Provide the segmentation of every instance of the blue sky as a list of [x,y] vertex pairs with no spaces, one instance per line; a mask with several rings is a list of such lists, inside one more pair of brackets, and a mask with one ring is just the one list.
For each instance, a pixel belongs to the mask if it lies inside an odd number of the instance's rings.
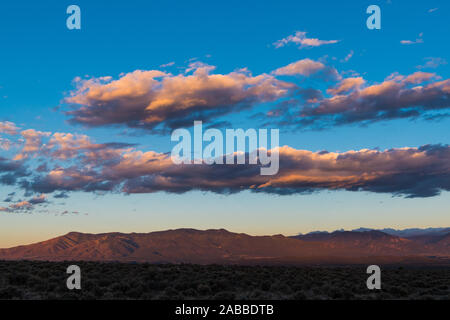
[[[168,134],[159,135],[149,130],[131,128],[123,124],[90,127],[67,122],[71,117],[65,113],[71,107],[64,101],[76,88],[75,77],[96,78],[107,76],[117,79],[136,70],[162,70],[175,74],[182,74],[188,65],[195,61],[214,66],[216,74],[227,74],[241,68],[247,68],[253,75],[268,74],[277,69],[303,59],[311,59],[337,71],[343,79],[354,76],[363,77],[368,86],[381,83],[394,72],[406,77],[416,72],[433,73],[441,78],[432,81],[445,81],[450,75],[448,34],[450,30],[448,23],[450,3],[443,1],[316,1],[274,1],[269,3],[258,1],[151,1],[85,1],[67,2],[41,1],[1,2],[0,7],[0,36],[3,48],[0,52],[0,121],[11,122],[22,130],[31,129],[48,132],[67,132],[87,135],[97,143],[117,142],[138,144],[137,150],[167,152],[173,147]],[[74,230],[88,232],[125,231],[150,231],[177,227],[222,228],[253,234],[291,233],[359,227],[424,227],[449,225],[449,191],[430,197],[409,198],[388,193],[321,190],[313,193],[284,196],[246,191],[229,195],[195,190],[182,194],[160,192],[127,195],[121,192],[90,192],[75,190],[68,192],[68,198],[56,199],[49,193],[46,202],[30,210],[18,212],[0,212],[0,247],[39,240]],[[349,150],[418,147],[429,144],[448,145],[450,119],[430,120],[409,117],[366,124],[348,123],[319,130],[299,128],[268,117],[269,127],[280,128],[280,144],[314,152],[324,150],[341,153]],[[252,107],[220,116],[213,120],[226,120],[234,127],[259,128],[262,118],[251,117],[259,112],[271,110],[277,101],[264,101]],[[334,43],[302,48],[293,42],[277,49],[273,43],[296,33],[303,30],[308,38],[339,41]],[[282,76],[276,79],[323,91],[338,83],[312,77]],[[67,30],[65,10],[71,3],[81,7],[82,30]],[[367,30],[365,9],[372,3],[381,7],[381,30]],[[39,194],[28,194],[17,184],[0,187],[1,201],[14,191],[13,201],[17,203]],[[415,44],[401,44],[402,40],[416,41],[422,39]],[[8,207],[11,203],[0,201],[0,207]],[[65,210],[78,213],[61,215]],[[3,151],[8,156],[15,150]],[[174,63],[166,68],[160,65]]]

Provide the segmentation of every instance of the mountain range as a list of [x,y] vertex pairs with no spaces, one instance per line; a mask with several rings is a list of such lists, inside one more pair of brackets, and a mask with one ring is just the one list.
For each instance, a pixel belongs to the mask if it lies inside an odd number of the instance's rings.
[[281,235],[267,236],[252,236],[241,233],[233,233],[223,229],[211,230],[180,229],[146,233],[111,233],[93,234],[74,232],[42,242],[0,250],[0,260],[38,260],[61,261],[72,260],[166,263],[226,264],[342,264],[365,263],[391,263],[450,264],[450,228],[443,228],[439,231],[433,230],[409,233],[404,238],[391,233],[375,230],[317,232],[289,237]]
[[[366,231],[370,231],[374,230],[383,232],[392,235],[396,236],[410,238],[408,237],[421,236],[427,236],[442,235],[450,233],[450,228],[412,228],[399,230],[390,228],[379,229],[361,228],[350,230],[358,232]],[[338,231],[345,231],[343,230],[335,230]]]

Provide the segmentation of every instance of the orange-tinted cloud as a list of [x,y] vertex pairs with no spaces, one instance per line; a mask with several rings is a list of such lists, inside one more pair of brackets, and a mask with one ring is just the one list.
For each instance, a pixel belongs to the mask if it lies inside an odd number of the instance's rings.
[[321,77],[325,80],[337,80],[341,78],[337,70],[331,67],[327,66],[320,62],[309,59],[303,59],[292,63],[284,67],[279,68],[273,71],[272,74],[277,75],[288,75],[292,76],[295,75],[310,76],[314,75],[317,77]]
[[142,71],[138,70],[124,75],[117,80],[113,80],[109,77],[98,78],[77,81],[78,89],[64,100],[75,108],[66,113],[71,116],[71,121],[90,126],[98,126],[116,124],[123,124],[127,126],[150,129],[169,129],[192,125],[194,120],[210,120],[218,116],[241,110],[252,106],[257,103],[274,101],[286,95],[290,89],[296,87],[292,84],[278,80],[272,75],[264,74],[253,76],[245,69],[239,70],[226,74],[211,74],[215,67],[196,62],[191,64],[187,71],[192,73],[174,75],[159,71]]
[[14,135],[18,133],[19,129],[14,123],[7,121],[0,121],[0,133],[5,133],[10,135]]
[[351,90],[358,89],[365,83],[365,80],[361,77],[350,77],[352,78],[347,78],[340,81],[335,87],[327,89],[327,93],[334,95],[341,94],[347,92]]
[[305,193],[323,190],[338,190],[380,192],[411,197],[425,197],[438,195],[441,190],[450,190],[450,147],[445,145],[430,145],[417,148],[401,148],[382,151],[365,149],[340,153],[299,150],[286,146],[279,148],[280,166],[278,174],[271,176],[260,176],[260,165],[223,165],[191,164],[175,165],[168,154],[154,152],[126,151],[112,161],[97,162],[90,165],[72,165],[65,167],[57,167],[44,174],[29,179],[26,188],[35,192],[74,191],[106,191],[132,193],[150,193],[159,191],[181,193],[193,190],[209,191],[219,193],[233,193],[248,190],[255,192],[261,192],[282,194]]
[[325,97],[320,90],[315,89],[305,90],[299,90],[299,99],[292,100],[288,104],[279,106],[275,113],[281,117],[281,123],[302,127],[323,127],[353,123],[360,123],[365,124],[385,120],[403,118],[416,118],[420,117],[427,118],[431,116],[433,112],[445,110],[450,107],[450,79],[436,81],[441,78],[433,73],[417,72],[407,76],[393,74],[381,83],[369,85],[362,77],[347,78],[327,90],[329,97]]
[[51,134],[48,132],[43,132],[32,129],[22,130],[21,134],[25,140],[25,144],[22,149],[21,153],[17,154],[14,160],[21,160],[26,159],[29,155],[37,153],[41,148],[43,144],[42,139],[49,136]]
[[[418,148],[400,148],[381,151],[364,149],[339,153],[335,152],[299,150],[286,146],[279,148],[279,171],[275,176],[260,175],[261,164],[231,165],[185,164],[179,165],[173,164],[170,154],[137,150],[135,145],[116,143],[95,143],[86,135],[44,132],[28,129],[15,136],[18,140],[23,136],[26,141],[21,151],[12,160],[0,157],[0,183],[12,185],[42,195],[13,204],[2,211],[32,210],[33,206],[47,201],[44,195],[56,192],[55,196],[59,197],[71,191],[95,192],[99,191],[133,193],[171,192],[179,193],[195,190],[226,193],[246,191],[282,194],[305,193],[323,190],[338,190],[380,192],[411,197],[422,197],[435,196],[443,190],[450,191],[450,147],[446,145],[429,145]],[[419,73],[409,77],[394,75],[381,84],[359,88],[341,83],[335,90],[343,86],[352,91],[358,91],[361,97],[373,96],[390,91],[405,82],[415,82],[419,79],[430,79],[430,75]],[[428,84],[431,89],[448,90],[450,85],[445,81]],[[362,81],[352,79],[350,83]]]

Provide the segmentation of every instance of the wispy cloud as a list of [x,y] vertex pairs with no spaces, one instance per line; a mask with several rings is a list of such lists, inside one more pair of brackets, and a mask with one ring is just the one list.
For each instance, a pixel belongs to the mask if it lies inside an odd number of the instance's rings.
[[342,60],[341,58],[341,62],[348,62],[353,56],[354,52],[352,49]]
[[417,66],[418,69],[432,68],[436,68],[440,66],[441,65],[446,65],[447,63],[447,61],[445,59],[437,57],[428,57],[424,59],[426,61],[424,65]]
[[160,65],[161,68],[169,67],[174,65],[176,63],[174,62],[170,62],[165,64]]
[[310,38],[306,37],[307,32],[301,31],[296,31],[294,35],[291,35],[287,37],[277,41],[274,44],[275,47],[278,48],[282,47],[290,43],[293,43],[299,46],[299,49],[310,47],[316,47],[328,44],[332,44],[337,43],[341,40],[321,40],[317,38]]
[[423,43],[423,33],[420,33],[418,37],[414,40],[401,40],[400,43],[405,45],[409,45]]

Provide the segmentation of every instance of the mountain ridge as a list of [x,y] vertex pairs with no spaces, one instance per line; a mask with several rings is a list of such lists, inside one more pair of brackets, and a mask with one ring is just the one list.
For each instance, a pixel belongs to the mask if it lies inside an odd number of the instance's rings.
[[[401,229],[385,228],[381,229],[360,227],[360,228],[349,230],[348,231],[360,232],[373,231],[381,231],[381,232],[402,237],[409,237],[422,235],[441,234],[450,233],[450,227],[426,228],[411,228]],[[305,234],[299,233],[297,236],[305,235],[323,233],[323,234],[330,233],[347,231],[343,229],[339,229],[330,232],[326,231],[313,231]]]
[[234,233],[224,229],[216,229],[200,230],[185,228],[145,233],[125,233],[115,232],[95,234],[76,232],[70,232],[64,235],[32,244],[4,249],[0,249],[0,260],[27,260],[72,261],[76,260],[165,263],[228,264],[271,263],[358,263],[364,261],[373,261],[376,256],[379,261],[395,262],[407,260],[421,261],[430,260],[441,262],[450,259],[450,234],[432,238],[407,239],[375,230],[367,231],[338,231],[331,233],[320,233],[288,237],[282,235],[260,236],[253,236],[243,233]]

